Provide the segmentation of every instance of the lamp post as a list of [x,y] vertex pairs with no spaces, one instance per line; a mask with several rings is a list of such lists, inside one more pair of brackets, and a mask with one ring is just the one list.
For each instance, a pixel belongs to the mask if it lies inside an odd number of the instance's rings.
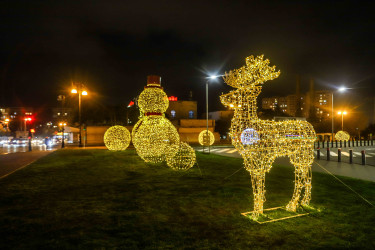
[[[208,89],[209,81],[212,80],[213,80],[219,77],[221,75],[212,75],[208,77],[206,83],[206,142],[208,137],[209,139],[208,124]],[[208,145],[208,152],[210,152],[210,145]],[[208,144],[210,144],[209,142]]]
[[340,111],[339,110],[338,115],[341,115],[342,120],[341,118],[342,122],[342,132],[343,130],[343,118],[345,114],[346,116],[347,112],[345,111]]
[[25,125],[24,130],[26,136],[27,126],[27,121],[31,121],[31,120],[30,116],[29,118],[25,118],[24,121],[25,121]]
[[64,148],[65,147],[64,138],[64,129],[67,124],[64,122],[62,122],[59,124],[62,128],[62,143],[61,148]]
[[80,83],[76,85],[76,87],[71,90],[71,93],[76,94],[78,93],[79,111],[79,147],[82,147],[82,140],[81,117],[81,103],[82,95],[88,95],[87,91],[85,90],[84,89],[84,85],[81,83]]
[[[334,103],[333,105],[334,101],[333,103],[334,97],[333,99],[334,93],[333,91],[332,94],[332,108],[331,112],[332,120],[332,142],[333,144],[334,132]],[[342,92],[344,92],[348,89],[345,87],[341,87],[337,89],[339,90],[337,91]]]

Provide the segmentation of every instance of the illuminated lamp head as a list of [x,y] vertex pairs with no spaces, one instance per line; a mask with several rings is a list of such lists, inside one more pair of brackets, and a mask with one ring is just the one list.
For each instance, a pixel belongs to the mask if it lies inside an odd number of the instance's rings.
[[260,140],[259,135],[255,129],[251,128],[246,128],[241,134],[241,141],[243,145],[251,145],[258,142]]

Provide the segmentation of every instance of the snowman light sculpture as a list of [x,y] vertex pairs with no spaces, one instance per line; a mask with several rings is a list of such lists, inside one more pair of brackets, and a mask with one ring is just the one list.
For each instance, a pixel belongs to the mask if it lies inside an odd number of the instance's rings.
[[161,80],[161,76],[148,76],[147,80],[147,84],[138,99],[138,105],[140,109],[140,119],[133,128],[132,135],[134,146],[138,154],[144,161],[152,163],[159,163],[165,161],[166,154],[170,154],[170,150],[174,149],[171,145],[180,144],[180,139],[177,130],[169,120],[165,118],[165,113],[169,105],[169,101],[167,96],[160,84]]

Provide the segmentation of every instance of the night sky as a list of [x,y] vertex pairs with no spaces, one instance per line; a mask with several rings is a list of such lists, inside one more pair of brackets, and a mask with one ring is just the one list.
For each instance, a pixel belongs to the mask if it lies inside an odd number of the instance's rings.
[[[162,76],[162,84],[167,94],[186,99],[190,90],[199,104],[201,112],[204,107],[205,77],[212,73],[221,73],[243,65],[246,56],[263,54],[282,71],[279,79],[265,83],[263,90],[263,96],[294,94],[296,74],[301,75],[303,92],[307,91],[309,77],[315,78],[316,89],[332,89],[336,86],[346,85],[351,88],[350,94],[337,94],[337,105],[355,105],[358,110],[373,106],[375,61],[375,4],[363,1],[302,1],[298,2],[274,1],[194,1],[53,1],[1,1],[0,12],[1,19],[0,26],[0,104],[8,106],[57,106],[57,95],[66,93],[73,82],[83,82],[87,85],[91,100],[106,105],[126,104],[143,90],[147,75],[156,74]],[[222,109],[218,95],[229,90],[222,81],[210,84],[210,110]]]

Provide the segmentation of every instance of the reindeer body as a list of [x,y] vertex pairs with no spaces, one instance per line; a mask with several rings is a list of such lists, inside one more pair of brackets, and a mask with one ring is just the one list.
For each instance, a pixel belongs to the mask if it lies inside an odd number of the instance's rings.
[[[295,167],[295,189],[292,199],[288,204],[286,208],[291,211],[295,211],[298,204],[303,187],[305,189],[305,193],[301,203],[304,205],[308,205],[311,198],[311,165],[313,161],[313,152],[314,142],[316,137],[314,129],[310,123],[303,121],[285,121],[279,122],[264,120],[260,120],[257,116],[257,110],[256,99],[261,91],[261,86],[254,83],[244,84],[243,76],[236,72],[236,77],[240,78],[241,84],[232,83],[234,78],[231,74],[235,74],[231,72],[226,75],[225,80],[238,88],[220,97],[222,103],[234,109],[234,114],[231,125],[230,132],[232,143],[244,159],[245,168],[249,171],[251,176],[254,196],[254,209],[253,216],[256,217],[263,213],[263,204],[265,201],[265,173],[269,172],[276,157],[288,156],[291,162]],[[242,68],[238,71],[242,74],[248,68]]]

